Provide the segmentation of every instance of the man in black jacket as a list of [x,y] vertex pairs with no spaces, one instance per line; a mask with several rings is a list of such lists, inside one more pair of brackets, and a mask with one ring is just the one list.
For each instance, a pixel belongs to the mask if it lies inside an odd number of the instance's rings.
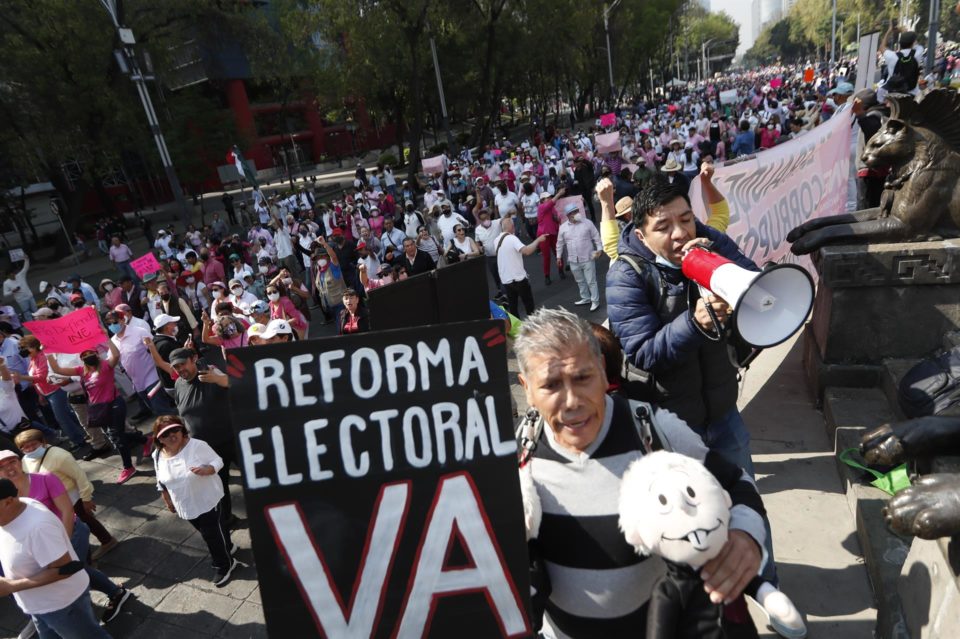
[[415,241],[410,238],[406,238],[403,242],[404,255],[402,261],[407,268],[408,275],[412,276],[431,271],[435,269],[435,264],[430,256],[425,252],[419,251]]

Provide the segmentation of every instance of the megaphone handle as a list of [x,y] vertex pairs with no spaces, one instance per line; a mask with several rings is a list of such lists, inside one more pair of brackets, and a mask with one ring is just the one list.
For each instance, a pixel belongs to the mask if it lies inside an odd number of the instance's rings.
[[[713,341],[721,341],[723,338],[723,333],[724,327],[717,316],[710,303],[706,302],[706,296],[713,293],[698,283],[701,299],[704,299],[704,306],[713,323],[714,328],[712,333],[701,327],[701,332],[709,339]],[[692,308],[690,312],[695,312]]]

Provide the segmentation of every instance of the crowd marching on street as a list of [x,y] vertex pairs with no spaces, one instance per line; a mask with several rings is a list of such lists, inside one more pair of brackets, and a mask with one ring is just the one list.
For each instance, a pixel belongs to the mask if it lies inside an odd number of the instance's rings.
[[[535,352],[536,331],[568,330],[571,316],[539,310],[530,281],[540,277],[545,285],[577,287],[579,305],[599,324],[605,297],[610,330],[596,328],[608,363],[604,378],[615,391],[621,375],[610,359],[650,371],[671,391],[665,404],[695,435],[708,460],[731,468],[739,546],[730,556],[745,576],[715,588],[733,600],[743,591],[761,605],[782,637],[804,637],[803,617],[779,586],[769,525],[755,488],[747,429],[736,407],[736,368],[699,333],[713,323],[705,307],[729,314],[724,301],[708,295],[688,311],[678,264],[684,250],[703,241],[746,268],[757,268],[724,233],[732,208],[712,183],[714,165],[757,154],[805,134],[846,107],[863,117],[878,96],[853,92],[853,68],[822,69],[803,65],[769,67],[674,88],[620,105],[609,119],[571,127],[533,124],[521,140],[498,137],[494,144],[432,159],[434,168],[410,181],[389,165],[357,166],[351,189],[327,202],[306,179],[291,190],[253,188],[249,205],[224,194],[222,208],[203,226],[142,226],[160,268],[138,275],[123,225],[102,219],[95,244],[116,272],[95,282],[76,275],[40,288],[31,283],[29,257],[7,274],[2,294],[14,304],[0,308],[0,556],[4,570],[38,573],[33,579],[3,579],[0,594],[12,593],[30,620],[21,636],[103,637],[131,594],[115,577],[98,570],[96,562],[121,543],[97,518],[93,489],[79,461],[119,455],[118,485],[136,475],[139,461],[151,459],[165,507],[199,531],[210,553],[212,584],[224,587],[238,568],[230,531],[243,523],[233,514],[228,483],[230,466],[238,467],[230,419],[225,358],[231,349],[315,338],[325,324],[342,336],[370,331],[367,292],[464,260],[484,260],[491,278],[493,315],[520,325],[517,348],[528,398],[536,361],[549,357],[550,344]],[[563,555],[545,558],[558,598],[548,601],[542,630],[547,637],[579,636],[576,629],[603,622],[615,637],[642,603],[632,576],[611,565],[581,572],[613,582],[610,600],[587,606],[577,583],[564,583]],[[51,353],[22,323],[54,320],[92,308],[102,321],[103,345],[77,354]],[[686,191],[698,179],[709,208],[709,219],[696,220]],[[34,557],[14,556],[13,542],[29,528],[38,531]],[[95,619],[87,592],[103,592],[110,602]],[[863,202],[875,194],[863,169]],[[568,449],[591,451],[586,442],[572,441]],[[538,253],[538,273],[523,258]],[[664,305],[657,295],[685,301]]]

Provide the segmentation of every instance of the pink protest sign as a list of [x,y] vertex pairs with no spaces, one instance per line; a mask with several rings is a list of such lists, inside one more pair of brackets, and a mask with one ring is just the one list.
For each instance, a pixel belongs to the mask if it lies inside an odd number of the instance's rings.
[[782,86],[782,78],[778,77],[771,79],[770,84],[771,88],[776,89]]
[[616,117],[615,113],[608,113],[600,116],[600,123],[602,127],[614,126],[616,122]]
[[422,167],[424,174],[431,175],[443,172],[443,155],[430,158],[424,158],[422,161]]
[[610,153],[619,151],[621,148],[619,132],[612,132],[614,133],[600,134],[596,135],[596,147],[597,153]]
[[142,278],[145,274],[159,271],[162,268],[160,264],[152,253],[148,253],[130,262],[131,266],[139,277]]
[[24,326],[34,334],[40,341],[45,351],[52,353],[58,353],[77,354],[106,342],[107,338],[103,331],[98,315],[93,307],[87,306],[58,319],[24,322]]

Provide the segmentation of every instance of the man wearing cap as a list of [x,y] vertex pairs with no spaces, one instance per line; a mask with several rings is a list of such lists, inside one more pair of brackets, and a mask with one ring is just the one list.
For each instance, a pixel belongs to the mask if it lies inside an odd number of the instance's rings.
[[162,229],[157,232],[157,238],[154,243],[154,248],[158,250],[160,259],[167,259],[174,256],[174,252],[171,248],[172,237],[164,230]]
[[119,280],[119,284],[122,291],[120,297],[121,303],[127,306],[131,314],[137,318],[141,318],[145,315],[144,308],[144,304],[147,296],[137,281],[128,276],[122,276]]
[[258,301],[257,297],[245,289],[244,284],[241,280],[236,278],[229,281],[230,294],[227,298],[235,307],[240,309],[245,312],[249,311],[250,305]]
[[171,353],[182,345],[178,339],[180,317],[163,314],[154,319],[155,335],[152,340],[148,337],[143,338],[144,343],[154,360],[163,389],[171,398],[175,398],[174,387],[174,381],[161,362],[169,362]]
[[[152,336],[148,330],[124,324],[119,313],[111,312],[105,317],[108,328],[113,335],[111,339],[119,351],[120,362],[133,384],[136,393],[147,407],[157,416],[171,414],[175,414],[175,410],[168,396],[156,388],[160,381],[153,358],[142,338]],[[119,327],[110,329],[110,323]]]
[[32,313],[37,311],[37,306],[33,292],[29,286],[27,279],[30,263],[29,257],[25,253],[24,257],[23,266],[18,270],[12,269],[8,271],[7,278],[4,282],[3,287],[3,297],[12,297],[20,309],[22,321],[29,321],[32,317]]
[[866,166],[862,159],[863,152],[867,143],[880,128],[885,117],[889,115],[889,109],[877,101],[877,95],[871,88],[863,88],[852,96],[852,111],[859,127],[855,157],[857,173],[857,210],[878,207],[886,178],[890,171],[890,166],[875,168]]
[[222,521],[228,526],[235,524],[237,519],[232,515],[232,505],[229,488],[229,466],[236,460],[228,397],[229,380],[226,374],[198,359],[197,353],[191,348],[179,348],[171,352],[169,359],[170,365],[179,376],[174,385],[174,390],[177,409],[191,436],[207,442],[223,460],[224,466],[218,473],[224,488],[224,496],[220,503]]
[[827,121],[831,117],[837,113],[843,108],[847,101],[854,93],[854,89],[853,85],[847,82],[839,82],[836,87],[828,91],[828,98],[826,104],[835,107],[835,110],[823,110],[822,115],[823,121]]
[[585,305],[589,303],[591,312],[596,311],[600,304],[599,288],[597,282],[595,261],[603,252],[599,234],[593,223],[581,221],[579,208],[574,203],[567,206],[567,219],[559,228],[556,247],[557,265],[562,274],[564,261],[569,265],[579,288],[580,298],[574,305]]
[[[15,601],[24,613],[30,615],[42,637],[74,637],[86,639],[110,639],[110,635],[101,627],[94,614],[89,594],[90,579],[73,548],[66,530],[60,520],[37,500],[18,497],[17,487],[8,478],[0,479],[0,563],[4,577],[0,579],[0,595],[13,594]],[[10,451],[2,451],[0,457],[17,456]]]

